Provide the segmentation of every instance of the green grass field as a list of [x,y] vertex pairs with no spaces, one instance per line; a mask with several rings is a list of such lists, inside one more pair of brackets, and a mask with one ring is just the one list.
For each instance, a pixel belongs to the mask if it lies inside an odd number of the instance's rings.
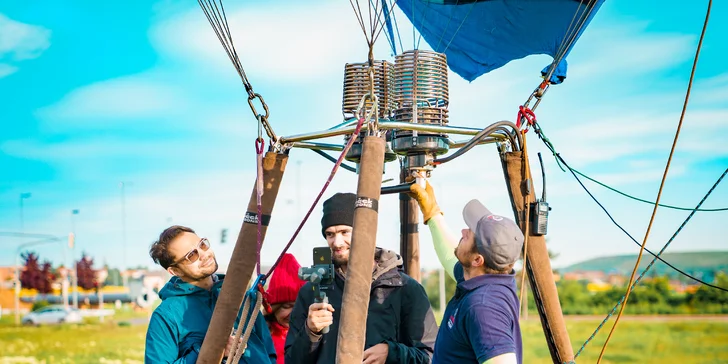
[[[143,363],[144,339],[146,329],[145,325],[118,325],[119,319],[132,319],[134,315],[126,314],[101,324],[95,323],[74,326],[14,327],[10,317],[3,317],[0,321],[0,363]],[[728,319],[722,317],[718,319],[628,318],[623,319],[609,345],[603,363],[728,363]],[[538,319],[525,321],[522,326],[524,345],[524,363],[551,363],[548,351]],[[598,324],[599,320],[587,318],[567,318],[569,333],[576,351]],[[610,326],[608,324],[577,360],[582,363],[595,363]],[[144,314],[138,314],[136,318],[142,318]]]

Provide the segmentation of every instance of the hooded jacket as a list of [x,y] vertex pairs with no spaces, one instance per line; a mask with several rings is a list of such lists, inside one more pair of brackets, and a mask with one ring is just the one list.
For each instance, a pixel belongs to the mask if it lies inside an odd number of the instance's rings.
[[[401,364],[429,363],[437,333],[437,325],[427,296],[423,287],[416,281],[401,271],[403,261],[396,253],[378,247],[375,254],[376,266],[373,272],[370,299],[366,324],[365,350],[380,343],[386,343],[389,349],[386,364]],[[345,281],[343,274],[337,272],[333,285],[325,290],[330,304],[334,307],[333,322],[328,333],[323,335],[318,341],[312,341],[306,326],[309,306],[314,302],[312,283],[306,283],[299,293],[291,315],[285,350],[285,364],[335,363],[335,359]]]
[[[205,336],[223,283],[224,275],[219,274],[214,276],[215,282],[209,291],[183,281],[177,277],[172,277],[159,292],[162,303],[155,309],[150,320],[146,337],[145,356],[145,363],[195,363]],[[276,362],[276,355],[270,333],[262,315],[258,312],[254,327],[247,344],[247,348],[239,363],[259,364]],[[235,326],[237,327],[242,311],[239,311]]]

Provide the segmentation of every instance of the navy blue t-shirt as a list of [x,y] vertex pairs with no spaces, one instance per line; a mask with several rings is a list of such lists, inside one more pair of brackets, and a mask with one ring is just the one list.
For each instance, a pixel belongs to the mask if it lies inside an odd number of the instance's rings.
[[519,304],[516,292],[515,274],[511,274],[478,276],[465,281],[463,275],[463,266],[457,262],[453,272],[458,283],[455,295],[447,305],[438,333],[432,361],[433,364],[453,364],[482,363],[494,357],[507,353],[515,353],[519,364],[522,363],[522,342],[519,321]]

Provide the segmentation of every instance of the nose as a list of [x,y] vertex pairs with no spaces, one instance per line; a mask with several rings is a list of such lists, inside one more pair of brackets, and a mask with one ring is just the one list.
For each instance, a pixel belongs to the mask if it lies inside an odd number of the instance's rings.
[[210,259],[213,255],[213,253],[211,249],[209,249],[206,251],[198,250],[200,255],[200,260],[203,262],[205,262]]
[[334,238],[334,244],[333,242],[334,247],[338,248],[342,248],[346,246],[346,242],[345,241],[342,234],[338,233],[337,233]]

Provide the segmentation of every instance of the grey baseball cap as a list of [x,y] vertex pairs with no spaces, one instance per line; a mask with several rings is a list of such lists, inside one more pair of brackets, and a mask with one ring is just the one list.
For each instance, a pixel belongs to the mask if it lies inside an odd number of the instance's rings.
[[463,210],[463,217],[468,228],[474,232],[477,247],[480,254],[484,257],[486,266],[492,269],[499,270],[504,270],[509,265],[517,261],[520,256],[524,241],[524,236],[521,230],[513,220],[505,217],[493,214],[481,203],[474,199],[467,203]]

